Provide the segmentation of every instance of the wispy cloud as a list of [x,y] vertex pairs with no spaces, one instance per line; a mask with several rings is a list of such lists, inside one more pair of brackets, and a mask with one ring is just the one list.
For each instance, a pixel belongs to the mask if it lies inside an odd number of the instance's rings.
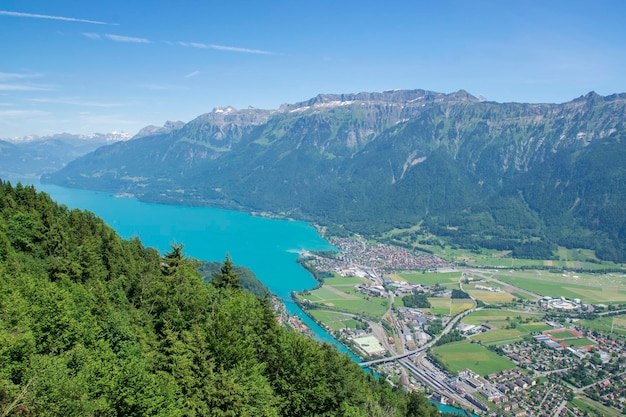
[[0,83],[0,91],[49,91],[53,90],[51,87],[39,85],[23,84],[16,84]]
[[[176,45],[188,48],[207,49],[222,51],[245,53],[251,54],[272,55],[276,54],[272,52],[263,50],[214,44],[208,44],[196,42],[185,42],[181,41],[175,42],[165,40],[161,42],[170,45]],[[139,43],[150,44],[154,42],[146,38],[133,37],[129,36],[110,34],[102,34],[90,32],[84,32],[83,35],[91,39],[96,40],[100,39],[104,37],[114,41],[120,42]]]
[[143,38],[134,37],[118,35],[110,34],[105,34],[104,36],[111,40],[118,42],[137,43],[151,43],[151,41],[147,39]]
[[0,72],[0,80],[22,79],[31,78],[41,77],[43,75],[39,74],[32,74],[14,73],[10,73]]
[[196,76],[200,74],[200,71],[194,71],[190,73],[189,73],[184,76],[184,78],[188,79]]
[[0,110],[0,117],[5,117],[10,118],[21,117],[40,116],[49,114],[48,112],[37,110]]
[[33,98],[28,101],[39,103],[58,104],[62,104],[87,107],[108,108],[122,107],[126,105],[124,103],[114,102],[87,101],[78,99],[80,98],[68,97],[70,98],[61,98],[57,99],[47,98]]
[[102,25],[116,25],[116,24],[99,21],[84,19],[70,17],[58,16],[47,15],[37,14],[0,10],[0,15],[15,17],[20,17],[40,19],[44,19],[64,21],[86,23]]
[[212,44],[208,44],[193,42],[185,42],[179,41],[178,45],[186,47],[190,47],[202,49],[211,49],[215,50],[236,52],[256,54],[274,55],[274,53],[267,51],[256,49],[245,48]]
[[142,87],[142,88],[154,91],[179,91],[188,90],[188,88],[183,86],[174,85],[154,84],[145,84],[140,86]]

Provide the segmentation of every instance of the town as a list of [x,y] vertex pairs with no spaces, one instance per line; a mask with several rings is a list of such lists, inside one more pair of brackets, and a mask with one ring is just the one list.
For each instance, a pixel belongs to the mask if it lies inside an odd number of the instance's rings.
[[[619,316],[626,302],[623,272],[585,277],[559,271],[528,271],[502,270],[454,265],[434,255],[385,244],[371,243],[359,238],[331,239],[339,253],[303,253],[300,262],[320,279],[319,287],[294,295],[296,302],[309,314],[362,360],[362,366],[372,369],[392,384],[408,390],[422,390],[444,410],[466,410],[477,415],[512,416],[620,415],[626,411],[626,316]],[[620,296],[610,300],[598,295],[585,295],[597,290],[598,280],[607,280]],[[580,296],[565,283],[575,281]],[[563,292],[546,293],[557,287]]]

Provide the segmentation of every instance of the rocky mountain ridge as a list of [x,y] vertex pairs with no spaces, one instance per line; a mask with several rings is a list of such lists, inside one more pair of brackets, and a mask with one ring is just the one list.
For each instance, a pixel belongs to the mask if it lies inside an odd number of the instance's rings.
[[[424,90],[394,90],[377,93],[325,94],[274,110],[219,108],[198,117],[179,129],[107,146],[72,163],[47,179],[68,186],[132,192],[146,200],[185,204],[199,204],[271,212],[333,225],[366,234],[419,225],[426,231],[448,236],[459,244],[511,248],[531,242],[543,242],[546,249],[554,244],[591,246],[604,258],[626,259],[626,215],[616,207],[626,199],[618,189],[600,186],[596,183],[626,180],[619,157],[624,153],[626,93],[603,97],[593,92],[563,104],[499,103],[481,100],[462,90],[448,95]],[[587,173],[591,165],[604,172],[606,180]]]

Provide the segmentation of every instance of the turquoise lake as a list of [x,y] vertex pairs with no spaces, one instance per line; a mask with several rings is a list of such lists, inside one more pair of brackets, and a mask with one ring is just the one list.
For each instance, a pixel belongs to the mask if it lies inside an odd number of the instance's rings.
[[235,264],[249,267],[271,291],[283,300],[289,313],[298,315],[313,331],[316,339],[336,345],[342,352],[350,353],[311,319],[290,299],[291,292],[314,287],[316,283],[312,276],[296,262],[301,250],[327,250],[334,249],[330,244],[320,237],[315,228],[304,222],[272,219],[252,216],[243,212],[202,207],[193,207],[145,203],[132,198],[117,198],[108,193],[87,190],[73,189],[42,183],[36,180],[21,180],[23,184],[33,184],[38,191],[45,191],[56,201],[67,206],[91,211],[112,227],[124,238],[139,237],[145,246],[155,247],[162,252],[169,250],[172,243],[184,244],[184,252],[187,256],[210,261],[223,261],[228,252]]

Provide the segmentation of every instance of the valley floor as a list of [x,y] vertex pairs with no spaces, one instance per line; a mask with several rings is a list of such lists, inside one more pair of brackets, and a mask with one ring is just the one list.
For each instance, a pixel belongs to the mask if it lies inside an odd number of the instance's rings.
[[[341,250],[338,254],[307,253],[303,264],[318,275],[326,277],[318,288],[296,294],[296,300],[307,313],[347,346],[369,366],[394,384],[427,392],[437,402],[455,405],[479,414],[544,416],[587,415],[621,415],[626,409],[626,275],[623,271],[603,274],[548,270],[459,267],[439,257],[389,245],[371,243],[356,239],[331,239],[331,243]],[[415,299],[424,304],[414,305]]]

